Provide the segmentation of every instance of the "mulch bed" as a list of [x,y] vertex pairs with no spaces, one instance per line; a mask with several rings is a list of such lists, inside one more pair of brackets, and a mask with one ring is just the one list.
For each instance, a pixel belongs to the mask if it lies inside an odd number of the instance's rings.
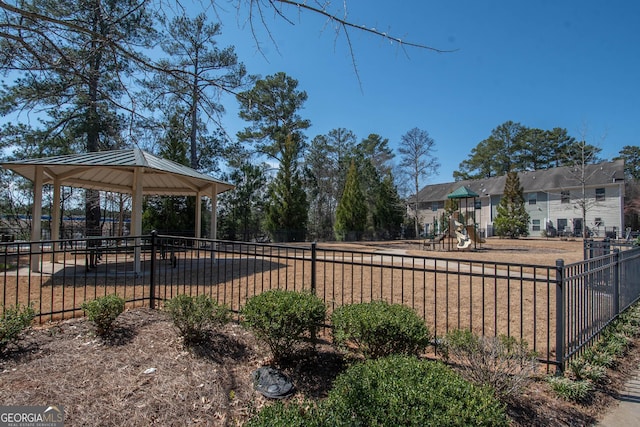
[[[0,401],[4,405],[64,405],[66,425],[164,425],[168,426],[207,425],[239,425],[268,401],[253,389],[251,371],[270,363],[268,349],[236,323],[228,324],[205,345],[187,349],[163,312],[144,308],[128,310],[118,318],[116,330],[107,341],[96,337],[91,324],[85,319],[73,319],[32,329],[21,342],[19,347],[0,359]],[[342,368],[342,358],[326,345],[320,345],[317,352],[309,352],[282,368],[293,380],[300,396],[321,397],[326,394],[334,377]]]
[[[97,338],[90,323],[83,319],[74,319],[35,328],[28,333],[19,347],[0,359],[0,401],[4,405],[64,405],[66,425],[140,426],[145,425],[184,426],[194,425],[229,426],[241,425],[269,401],[253,388],[251,372],[271,363],[268,349],[237,323],[228,324],[205,345],[187,350],[163,312],[142,308],[126,311],[118,318],[116,331],[107,341]],[[636,347],[610,373],[608,382],[599,390],[591,403],[582,405],[567,402],[555,398],[544,381],[536,381],[519,400],[508,408],[515,426],[536,425],[545,426],[593,424],[613,402],[613,397],[640,362],[640,353]],[[346,368],[347,363],[328,343],[322,343],[313,351],[303,352],[299,358],[287,362],[279,368],[294,382],[297,392],[291,400],[301,400],[305,397],[317,399],[326,396],[336,375]]]

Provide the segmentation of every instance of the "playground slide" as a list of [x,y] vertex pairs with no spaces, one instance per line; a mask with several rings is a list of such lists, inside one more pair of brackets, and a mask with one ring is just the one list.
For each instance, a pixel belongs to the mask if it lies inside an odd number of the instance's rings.
[[466,228],[467,234],[470,238],[472,240],[478,243],[485,243],[485,239],[481,238],[477,233],[475,226],[471,225],[467,225]]
[[471,239],[460,231],[455,231],[458,242],[456,246],[456,247],[460,249],[464,249],[468,248],[471,244],[472,243],[472,239]]

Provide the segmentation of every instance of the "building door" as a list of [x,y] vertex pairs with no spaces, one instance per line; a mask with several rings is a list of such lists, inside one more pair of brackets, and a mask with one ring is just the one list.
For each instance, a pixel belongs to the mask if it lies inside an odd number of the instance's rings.
[[557,219],[557,226],[558,234],[561,236],[566,236],[567,231],[568,233],[568,227],[567,229],[568,224],[567,219]]
[[577,237],[582,236],[583,228],[583,223],[582,218],[574,218],[573,221],[573,235]]

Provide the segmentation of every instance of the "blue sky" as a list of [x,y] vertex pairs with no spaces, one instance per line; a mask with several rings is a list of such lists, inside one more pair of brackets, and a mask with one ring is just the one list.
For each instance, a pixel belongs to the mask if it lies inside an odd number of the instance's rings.
[[[294,25],[268,14],[265,21],[275,42],[269,41],[267,31],[259,25],[258,32],[264,54],[259,53],[250,29],[241,25],[247,11],[218,12],[223,25],[219,46],[233,45],[250,73],[265,76],[283,71],[299,81],[299,89],[307,92],[309,98],[300,114],[313,123],[306,135],[310,138],[340,127],[353,131],[359,140],[374,132],[389,140],[392,148],[396,149],[402,135],[415,126],[427,131],[436,143],[436,155],[441,164],[440,172],[422,184],[452,181],[452,173],[478,143],[489,136],[493,129],[508,120],[543,129],[563,127],[574,137],[586,136],[587,141],[602,148],[602,156],[610,160],[626,145],[638,145],[640,120],[640,2],[615,0],[611,1],[525,1],[509,0],[395,1],[347,0],[348,21],[377,29],[405,40],[455,52],[439,53],[399,45],[366,33],[352,30],[350,34],[358,74],[356,75],[344,34],[339,34],[320,16],[283,9]],[[233,134],[245,125],[237,116],[236,102],[231,98],[225,100],[224,126]]]

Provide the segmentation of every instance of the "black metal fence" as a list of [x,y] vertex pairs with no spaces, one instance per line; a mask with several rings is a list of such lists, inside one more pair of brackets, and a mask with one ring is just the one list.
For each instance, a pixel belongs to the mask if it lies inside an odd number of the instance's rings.
[[616,250],[610,253],[565,266],[560,260],[557,265],[558,272],[557,290],[559,315],[557,321],[557,334],[556,349],[559,349],[559,361],[565,362],[575,356],[583,353],[609,323],[640,298],[640,247],[623,251]]
[[[0,297],[0,303],[4,306],[19,304],[31,304],[38,313],[38,321],[44,322],[82,315],[81,304],[85,301],[109,294],[115,293],[123,297],[130,306],[149,304],[149,282],[147,273],[149,261],[149,238],[87,239],[33,242],[17,241],[0,243],[0,275],[3,285]],[[134,270],[134,256],[137,250],[142,256],[140,273]]]
[[631,249],[637,246],[633,241],[621,240],[614,240],[607,238],[601,240],[585,239],[583,243],[584,256],[584,260],[596,257],[609,254],[617,250],[620,251]]
[[567,361],[584,351],[606,325],[640,296],[640,250],[617,251],[569,265],[560,261],[554,266],[515,264],[407,255],[397,252],[347,250],[314,244],[281,245],[188,238],[153,234],[148,236],[37,242],[0,242],[0,272],[4,283],[0,300],[3,305],[33,304],[42,322],[82,315],[81,303],[113,292],[125,298],[128,305],[157,307],[177,294],[208,295],[238,312],[250,297],[270,289],[304,290],[316,293],[327,305],[329,313],[345,304],[382,300],[410,306],[423,318],[436,337],[454,329],[467,328],[483,335],[507,335],[526,341],[548,367],[564,368]]

